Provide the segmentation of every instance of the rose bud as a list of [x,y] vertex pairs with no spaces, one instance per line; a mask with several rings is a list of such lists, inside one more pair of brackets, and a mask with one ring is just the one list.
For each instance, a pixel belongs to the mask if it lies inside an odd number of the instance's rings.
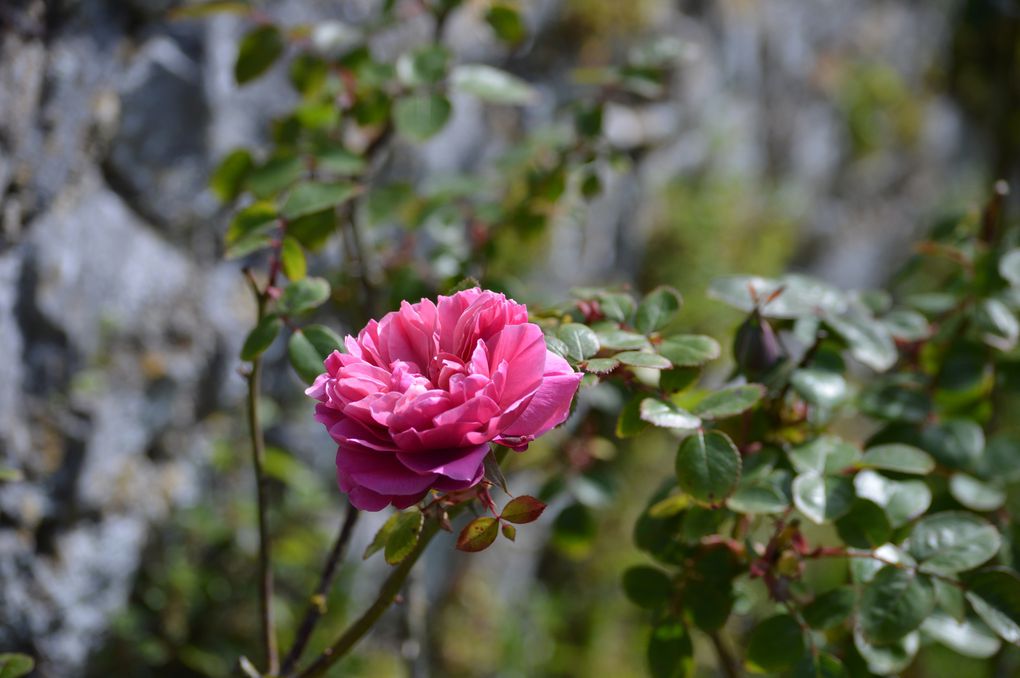
[[756,379],[760,377],[781,361],[784,354],[774,330],[770,324],[755,309],[741,325],[738,330],[734,342],[734,357],[741,372],[750,379]]

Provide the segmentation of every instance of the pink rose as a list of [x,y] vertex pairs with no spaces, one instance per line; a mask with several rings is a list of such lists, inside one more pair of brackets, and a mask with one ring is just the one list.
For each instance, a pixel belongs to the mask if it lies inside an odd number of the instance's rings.
[[346,353],[335,352],[325,360],[326,370],[305,393],[319,400],[315,418],[325,425],[338,446],[336,461],[339,486],[360,510],[377,511],[390,504],[403,509],[421,500],[430,489],[447,492],[471,488],[483,479],[483,460],[492,441],[522,451],[528,443],[564,421],[582,375],[574,372],[565,360],[547,350],[541,328],[528,321],[527,308],[499,294],[477,288],[413,304],[402,302],[400,310],[389,313],[379,322],[373,320],[355,337],[345,337]]

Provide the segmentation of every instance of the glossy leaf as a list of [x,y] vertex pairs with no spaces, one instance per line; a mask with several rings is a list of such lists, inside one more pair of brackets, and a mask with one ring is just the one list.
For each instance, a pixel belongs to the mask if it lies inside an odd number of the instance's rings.
[[568,357],[577,362],[595,355],[600,350],[599,341],[594,331],[587,326],[575,323],[567,323],[560,327],[557,333],[558,338],[566,344]]
[[843,376],[837,373],[820,369],[798,369],[790,376],[790,383],[797,392],[807,402],[821,407],[832,408],[846,400],[849,390],[847,383]]
[[681,304],[681,297],[677,291],[668,287],[658,287],[643,298],[636,311],[634,325],[639,332],[646,334],[662,329],[670,322],[680,308]]
[[848,479],[843,477],[823,476],[815,471],[799,474],[794,480],[792,487],[794,504],[810,521],[820,524],[832,521],[846,514],[850,509],[854,500],[854,487]]
[[900,567],[888,565],[882,568],[864,588],[860,597],[858,619],[862,633],[869,642],[880,645],[897,642],[916,629],[933,610],[935,602],[934,591],[926,578]]
[[839,536],[848,546],[864,549],[872,549],[888,542],[892,534],[892,528],[886,513],[882,507],[867,499],[857,499],[853,504],[849,512],[836,521],[836,526]]
[[814,472],[821,474],[835,475],[857,463],[861,456],[860,449],[835,435],[822,435],[808,443],[791,449],[788,455],[793,466],[799,473]]
[[961,473],[954,473],[950,478],[949,488],[952,496],[965,507],[977,511],[987,512],[998,509],[1005,503],[1007,495],[1003,489],[992,484],[981,481],[969,475]]
[[689,367],[698,366],[719,357],[721,350],[719,344],[710,337],[699,335],[677,335],[665,339],[657,348],[658,352],[669,360],[676,367]]
[[723,433],[716,431],[699,431],[683,440],[679,448],[676,459],[676,470],[679,487],[699,501],[708,504],[718,504],[724,501],[735,489],[740,477],[741,467],[741,456],[731,440]]
[[646,398],[641,402],[640,411],[640,418],[658,427],[681,429],[694,429],[700,426],[701,422],[699,418],[695,416],[671,402],[652,398]]
[[934,460],[924,451],[909,445],[895,443],[875,446],[867,449],[860,463],[862,467],[872,468],[908,474],[926,475],[936,468]]
[[924,513],[932,503],[932,493],[926,484],[921,480],[901,481],[894,481],[872,471],[861,471],[854,477],[854,485],[858,496],[872,501],[884,508],[894,528],[899,527]]
[[926,516],[915,525],[909,537],[909,552],[920,564],[939,572],[958,572],[975,568],[995,556],[1001,545],[1001,537],[994,526],[976,515],[959,511],[949,511]]
[[546,504],[531,496],[523,495],[514,498],[506,505],[501,513],[501,518],[512,523],[521,524],[525,524],[537,520],[546,508]]
[[1016,572],[1002,568],[992,568],[973,573],[964,578],[967,599],[984,622],[1004,640],[1015,645],[1020,645],[1020,577]]
[[693,414],[706,419],[721,419],[738,415],[755,406],[765,394],[765,388],[758,384],[747,384],[723,388],[712,393],[697,403],[692,409]]
[[892,643],[882,645],[870,643],[857,626],[854,632],[854,639],[855,647],[867,663],[868,671],[878,675],[888,675],[895,674],[907,668],[913,661],[920,646],[920,633],[916,632],[910,633],[899,640]]
[[982,659],[994,656],[1000,649],[1001,643],[998,637],[982,623],[968,619],[959,621],[944,613],[936,611],[922,623],[921,628],[925,635],[933,638],[943,645],[962,655]]
[[622,364],[634,367],[639,367],[659,370],[668,369],[672,366],[667,359],[653,353],[634,351],[624,351],[613,356]]

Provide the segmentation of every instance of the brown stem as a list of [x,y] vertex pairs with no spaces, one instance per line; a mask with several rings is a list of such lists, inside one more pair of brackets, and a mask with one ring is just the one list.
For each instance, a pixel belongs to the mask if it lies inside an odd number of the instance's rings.
[[382,585],[373,604],[356,620],[311,664],[295,674],[289,674],[288,678],[311,678],[322,675],[350,651],[353,647],[374,625],[394,601],[414,565],[417,561],[439,529],[439,520],[431,517],[426,522],[415,549],[393,570]]
[[[253,359],[251,371],[248,376],[248,414],[250,425],[253,464],[255,472],[259,538],[260,609],[261,613],[263,641],[267,670],[270,675],[276,675],[278,668],[278,654],[274,624],[273,599],[273,577],[271,565],[271,548],[267,517],[267,479],[264,472],[264,442],[258,410],[258,397],[260,389],[261,357]],[[262,314],[260,301],[260,319]]]
[[709,635],[715,648],[718,658],[721,671],[728,678],[740,678],[741,674],[737,661],[730,651],[725,645],[718,631],[712,631]]
[[311,637],[315,627],[325,611],[325,600],[332,586],[338,566],[342,561],[360,513],[353,505],[349,505],[340,531],[328,557],[317,587],[311,598],[293,644],[282,664],[281,672],[284,676],[289,673],[300,659]]

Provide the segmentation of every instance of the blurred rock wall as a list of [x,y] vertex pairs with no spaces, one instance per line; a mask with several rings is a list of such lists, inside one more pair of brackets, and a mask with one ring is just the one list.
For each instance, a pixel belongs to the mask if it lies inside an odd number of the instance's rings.
[[[0,356],[0,468],[23,474],[23,481],[0,483],[0,649],[24,650],[42,658],[40,676],[77,676],[113,611],[124,605],[148,530],[183,502],[193,501],[216,413],[235,403],[243,383],[233,375],[236,351],[252,312],[235,267],[218,262],[217,229],[224,216],[205,187],[208,173],[223,152],[259,139],[271,115],[286,105],[277,75],[239,92],[230,75],[241,24],[227,16],[203,22],[168,23],[163,14],[173,0],[1,0],[0,5]],[[634,278],[651,219],[639,208],[675,176],[739,176],[749,191],[781,192],[804,233],[800,264],[842,284],[869,284],[883,277],[930,210],[980,180],[984,151],[970,144],[966,125],[950,99],[926,87],[932,68],[939,68],[952,16],[952,2],[729,1],[649,3],[653,32],[680,37],[687,54],[669,102],[611,110],[608,121],[611,138],[639,158],[635,173],[610,177],[608,194],[582,219],[560,225],[550,251],[581,251],[575,267],[550,260],[541,278],[552,291],[581,282]],[[558,30],[564,1],[527,3],[537,46],[509,59],[485,37],[474,5],[456,15],[447,29],[451,45],[471,59],[497,60],[535,82],[553,101],[574,61],[570,41],[548,47],[541,42]],[[459,101],[454,126],[424,148],[420,168],[470,169],[490,139],[484,108]],[[267,4],[290,21],[357,12],[366,4],[291,0]],[[551,119],[552,103],[529,113],[531,125]],[[854,92],[854,81],[873,83]]]

